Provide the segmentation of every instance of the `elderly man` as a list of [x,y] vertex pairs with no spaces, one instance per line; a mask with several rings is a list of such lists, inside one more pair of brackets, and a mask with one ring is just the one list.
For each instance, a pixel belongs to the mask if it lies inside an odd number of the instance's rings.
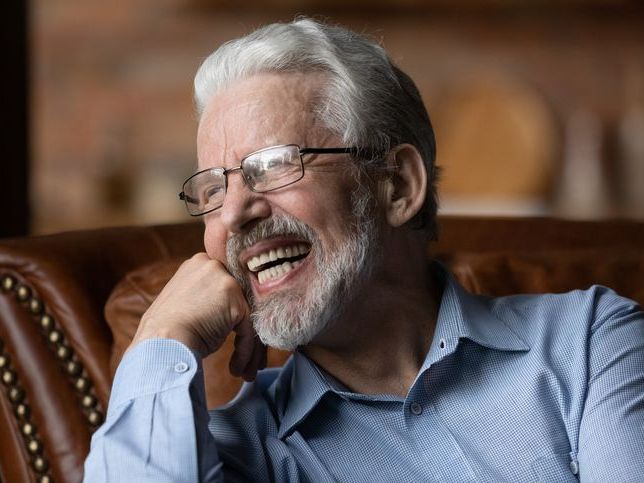
[[[136,335],[116,374],[107,420],[95,434],[86,466],[86,481],[450,481],[630,481],[644,477],[644,319],[636,304],[602,287],[560,295],[489,298],[467,294],[440,265],[426,263],[427,242],[436,236],[435,145],[429,118],[413,81],[392,64],[381,47],[347,30],[302,19],[289,24],[274,24],[222,46],[203,63],[194,81],[200,120],[198,132],[199,171],[185,182],[181,195],[191,215],[203,215],[205,251],[185,262],[144,315]],[[219,348],[230,331],[237,333],[230,371],[249,381],[230,405],[207,412],[199,359]],[[265,345],[295,351],[283,369],[265,370]]]

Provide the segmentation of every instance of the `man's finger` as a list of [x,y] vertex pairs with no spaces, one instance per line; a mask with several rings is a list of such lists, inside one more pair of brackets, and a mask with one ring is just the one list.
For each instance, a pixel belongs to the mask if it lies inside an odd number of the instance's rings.
[[236,325],[233,329],[236,333],[234,344],[234,351],[231,357],[229,368],[232,375],[237,376],[242,376],[246,367],[252,358],[255,347],[255,333],[250,320],[244,320]]
[[262,344],[259,338],[255,335],[255,341],[254,348],[252,356],[250,360],[244,369],[242,377],[247,381],[251,381],[255,379],[257,372],[261,369],[265,367],[266,355],[266,346]]

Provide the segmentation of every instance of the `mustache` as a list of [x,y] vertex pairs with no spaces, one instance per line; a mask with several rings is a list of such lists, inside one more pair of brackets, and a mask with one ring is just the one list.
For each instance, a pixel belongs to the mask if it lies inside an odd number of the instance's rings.
[[318,236],[312,228],[300,220],[290,215],[280,214],[260,221],[251,228],[248,232],[235,234],[228,239],[226,246],[226,253],[228,268],[232,275],[239,280],[241,278],[245,278],[239,263],[239,255],[241,251],[253,245],[262,240],[285,236],[297,238],[306,241],[312,245],[318,241]]

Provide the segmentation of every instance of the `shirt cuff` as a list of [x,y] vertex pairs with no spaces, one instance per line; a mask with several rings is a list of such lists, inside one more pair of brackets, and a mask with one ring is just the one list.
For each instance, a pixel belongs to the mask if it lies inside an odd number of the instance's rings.
[[159,338],[142,341],[126,352],[115,374],[110,398],[109,407],[114,408],[128,401],[142,396],[159,393],[181,386],[189,386],[196,373],[201,370],[201,358],[186,346],[177,340]]

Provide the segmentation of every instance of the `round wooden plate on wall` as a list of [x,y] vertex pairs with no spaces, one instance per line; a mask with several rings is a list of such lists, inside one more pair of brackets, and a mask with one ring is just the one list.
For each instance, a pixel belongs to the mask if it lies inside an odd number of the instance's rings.
[[559,161],[560,136],[557,118],[543,97],[531,86],[498,74],[479,73],[448,87],[436,96],[437,102],[431,113],[437,137],[438,152],[437,163],[444,168],[440,191],[445,211],[450,211],[450,206],[458,211],[467,211],[470,204],[472,212],[485,211],[485,206],[496,207],[492,210],[511,213],[523,210],[534,213],[545,209]]

